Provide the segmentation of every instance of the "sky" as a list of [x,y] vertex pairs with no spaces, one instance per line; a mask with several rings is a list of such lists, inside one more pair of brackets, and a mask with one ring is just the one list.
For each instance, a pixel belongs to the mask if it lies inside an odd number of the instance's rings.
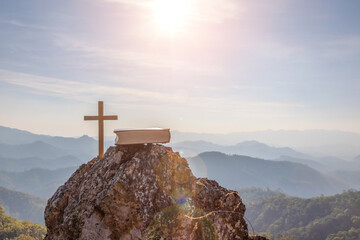
[[44,1],[24,0],[12,1],[0,0],[0,98],[1,106],[0,125],[27,130],[37,133],[66,136],[97,135],[97,123],[83,120],[83,115],[97,115],[97,100],[103,100],[105,104],[105,114],[119,116],[119,121],[106,121],[106,135],[111,135],[112,130],[118,128],[166,127],[180,131],[218,133],[287,129],[296,130],[317,129],[351,131],[360,133],[360,13],[360,0],[338,1],[330,0],[308,1],[286,0],[181,0],[80,0]]

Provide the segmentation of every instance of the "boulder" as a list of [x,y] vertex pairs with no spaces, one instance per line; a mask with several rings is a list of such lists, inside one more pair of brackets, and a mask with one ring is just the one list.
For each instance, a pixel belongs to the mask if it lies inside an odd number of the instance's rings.
[[194,177],[186,160],[170,148],[156,144],[109,147],[103,158],[95,158],[85,164],[81,165],[65,184],[60,187],[48,201],[45,213],[45,221],[47,229],[47,235],[45,240],[62,240],[79,239],[83,240],[154,239],[251,239],[266,239],[258,236],[254,237],[249,236],[246,222],[244,221],[245,206],[237,192],[221,187],[216,181]]

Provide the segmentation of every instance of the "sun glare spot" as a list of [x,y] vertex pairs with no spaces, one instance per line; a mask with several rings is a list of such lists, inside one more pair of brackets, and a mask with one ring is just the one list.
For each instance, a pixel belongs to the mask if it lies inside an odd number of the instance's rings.
[[153,3],[153,8],[154,14],[156,21],[161,28],[163,30],[168,32],[173,33],[184,27],[188,17],[190,9],[190,3],[189,5],[190,0],[155,0]]

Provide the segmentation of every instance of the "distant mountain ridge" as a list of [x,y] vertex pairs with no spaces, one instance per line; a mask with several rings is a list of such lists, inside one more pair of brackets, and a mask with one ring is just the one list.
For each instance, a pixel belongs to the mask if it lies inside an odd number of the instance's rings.
[[[0,152],[0,156],[7,157],[13,157],[17,158],[32,157],[34,156],[44,158],[48,157],[47,153],[53,157],[59,157],[68,155],[72,155],[84,161],[87,161],[97,155],[98,144],[96,140],[86,135],[77,138],[53,136],[36,134],[17,129],[0,126],[0,143],[3,148]],[[26,149],[37,148],[37,150],[33,152],[25,152],[22,156],[21,153],[14,154],[11,150],[17,148]],[[8,151],[10,151],[10,155],[3,154]],[[39,151],[45,152],[45,155],[40,153]],[[106,143],[108,146],[109,142]]]
[[55,158],[60,157],[64,155],[64,150],[61,149],[52,145],[40,141],[36,141],[28,144],[13,145],[5,144],[0,144],[0,155],[12,158],[21,158],[36,157],[51,158]]
[[210,142],[202,141],[185,141],[181,142],[169,144],[173,149],[180,152],[184,157],[190,156],[190,157],[194,156],[203,152],[214,151],[221,152],[227,154],[233,154],[242,155],[260,158],[269,159],[274,159],[279,158],[283,156],[289,156],[299,158],[310,158],[310,156],[296,151],[288,147],[272,147],[260,142],[254,141],[245,141],[241,143],[234,145],[227,146],[215,144]]
[[[71,149],[87,147],[91,144],[95,144],[98,142],[94,138],[87,136],[89,135],[85,135],[78,137],[69,137],[55,136],[39,134],[32,133],[28,131],[2,126],[0,126],[0,143],[12,145],[27,144],[39,141],[53,145],[60,148],[67,149]],[[107,146],[110,142],[110,141],[105,141]]]
[[333,170],[332,168],[325,164],[321,162],[316,161],[307,159],[293,157],[291,156],[281,156],[281,157],[277,159],[273,159],[273,160],[282,161],[286,161],[303,164],[315,169],[316,170],[322,172],[327,172]]
[[52,159],[46,159],[38,157],[20,158],[14,158],[0,157],[0,166],[1,170],[15,172],[20,172],[37,168],[43,168],[53,170],[57,169],[62,168],[72,167],[81,165],[83,162],[77,158],[73,156],[69,155],[70,156],[65,156],[59,157]]
[[232,145],[238,142],[246,141],[250,139],[268,144],[272,144],[286,146],[301,146],[305,147],[320,146],[335,144],[352,144],[360,142],[360,133],[331,130],[318,130],[314,129],[312,130],[275,130],[253,131],[235,132],[226,134],[214,133],[200,133],[190,132],[172,131],[172,138],[174,142],[191,141],[195,141],[202,140],[220,144]]
[[349,186],[338,180],[322,174],[306,165],[284,161],[274,161],[266,160],[244,156],[234,155],[228,155],[218,152],[204,152],[195,157],[188,159],[189,165],[193,171],[195,176],[200,177],[207,177],[215,180],[224,186],[232,189],[253,187],[268,188],[273,190],[278,189],[287,194],[302,197],[309,197],[320,196],[321,194],[330,195],[338,193],[350,188]]
[[174,143],[186,141],[197,141],[201,140],[223,145],[233,145],[244,141],[253,140],[270,145],[281,146],[287,146],[298,150],[306,154],[314,155],[315,152],[321,156],[324,152],[325,156],[329,155],[348,160],[353,159],[355,155],[360,154],[360,133],[329,130],[267,130],[265,131],[241,132],[236,132],[225,134],[199,133],[189,132],[172,131],[172,142]]
[[68,168],[58,169],[54,170],[42,169],[33,169],[21,172],[11,172],[0,170],[0,185],[9,189],[18,191],[26,193],[37,196],[43,198],[49,198],[55,192],[57,188],[65,182],[78,167],[70,167]]
[[90,160],[98,154],[98,144],[96,140],[86,135],[78,138],[60,137],[36,134],[21,130],[0,126],[0,186],[45,198],[50,197],[60,185],[64,183],[77,168],[81,164]]
[[274,147],[255,141],[247,141],[233,145],[226,146],[200,140],[202,141],[186,141],[167,144],[170,146],[176,151],[178,151],[183,157],[193,157],[203,152],[214,151],[232,155],[233,154],[247,156],[269,160],[286,161],[304,164],[319,171],[324,173],[339,170],[352,170],[356,169],[360,170],[360,161],[360,157],[356,157],[353,161],[346,161],[342,159],[327,155],[326,157],[326,152],[323,153],[323,157],[316,157],[305,154],[288,147]]
[[[39,141],[36,141],[31,143],[18,145],[0,144],[0,169],[10,171],[14,171],[18,172],[20,171],[29,170],[33,168],[45,168],[52,169],[68,167],[77,166],[81,165],[84,161],[91,159],[91,158],[88,154],[74,151],[61,149],[50,144]],[[81,158],[82,160],[78,159]]]
[[360,170],[340,170],[329,173],[328,175],[334,178],[336,178],[340,180],[351,188],[355,189],[359,189],[360,183]]
[[[248,169],[253,172],[253,176],[258,171],[264,174],[259,177],[254,179],[255,187],[265,187],[270,186],[274,189],[281,188],[288,189],[294,192],[299,192],[297,188],[304,189],[305,196],[312,196],[320,193],[319,189],[324,190],[323,194],[328,194],[337,193],[340,187],[346,189],[350,186],[347,182],[333,179],[333,176],[323,175],[314,169],[321,170],[327,168],[329,164],[318,163],[311,160],[307,160],[307,155],[296,151],[288,147],[272,147],[256,141],[246,141],[235,145],[227,146],[220,145],[204,141],[187,141],[183,142],[169,144],[184,157],[189,153],[196,155],[200,154],[205,151],[211,151],[224,152],[230,154],[244,155],[251,156],[257,160],[249,163],[254,169]],[[87,136],[76,138],[55,137],[46,135],[33,134],[29,132],[5,127],[0,127],[0,142],[8,142],[0,144],[0,169],[5,170],[0,172],[0,185],[27,192],[40,196],[46,195],[46,186],[39,182],[41,189],[30,192],[25,188],[21,188],[21,183],[14,184],[20,179],[26,179],[31,182],[36,180],[37,176],[42,170],[45,175],[45,170],[36,169],[32,171],[18,172],[24,170],[29,170],[32,168],[46,168],[53,169],[73,166],[77,166],[82,162],[90,160],[97,155],[97,141]],[[280,180],[278,176],[269,176],[272,174],[276,175],[279,172],[264,172],[263,167],[259,168],[255,168],[252,164],[258,160],[262,160],[262,167],[277,166],[281,169],[287,168],[288,171],[299,169],[293,173],[307,173],[308,179],[304,177],[296,179],[294,175],[288,174]],[[351,168],[354,165],[346,165],[346,163],[340,162],[336,158],[327,158],[327,160],[336,159],[333,167],[341,165]],[[232,175],[236,175],[232,168],[238,168],[238,161],[234,161],[232,166],[227,163],[227,166]],[[214,178],[218,177],[229,178],[227,171],[214,174]],[[245,180],[244,185],[240,182],[234,187],[252,187]],[[267,161],[258,158],[277,160],[278,164],[272,161]],[[323,184],[323,188],[318,184],[328,182],[329,187]],[[31,173],[37,173],[32,177],[25,178]],[[290,162],[301,163],[300,165],[291,165]],[[264,176],[273,177],[272,179],[265,179]],[[244,172],[243,175],[249,175],[249,172]],[[310,182],[316,183],[314,187]],[[299,187],[294,185],[298,182]],[[223,164],[218,165],[221,168]],[[46,181],[46,178],[40,177]],[[49,175],[48,179],[52,179]]]
[[[27,144],[39,141],[47,143],[51,143],[61,147],[68,148],[66,147],[73,148],[72,144],[77,144],[78,140],[82,140],[80,142],[86,141],[89,143],[95,141],[94,139],[86,135],[84,135],[78,138],[54,136],[39,134],[32,133],[28,131],[16,129],[17,128],[11,128],[3,126],[0,126],[0,143],[8,144],[12,145]],[[65,142],[65,145],[61,144]]]

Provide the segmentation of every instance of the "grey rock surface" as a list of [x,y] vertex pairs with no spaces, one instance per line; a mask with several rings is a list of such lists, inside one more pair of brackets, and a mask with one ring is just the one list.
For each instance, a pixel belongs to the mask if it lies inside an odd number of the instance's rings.
[[45,213],[45,221],[47,229],[47,235],[45,240],[62,240],[79,239],[83,240],[154,239],[265,239],[259,236],[253,237],[249,236],[246,222],[243,217],[245,212],[245,206],[237,192],[222,188],[217,182],[203,178],[194,178],[186,160],[169,148],[162,145],[149,144],[147,145],[138,145],[110,147],[102,158],[95,158],[86,164],[81,165],[65,184],[58,188],[56,192],[48,201]]

